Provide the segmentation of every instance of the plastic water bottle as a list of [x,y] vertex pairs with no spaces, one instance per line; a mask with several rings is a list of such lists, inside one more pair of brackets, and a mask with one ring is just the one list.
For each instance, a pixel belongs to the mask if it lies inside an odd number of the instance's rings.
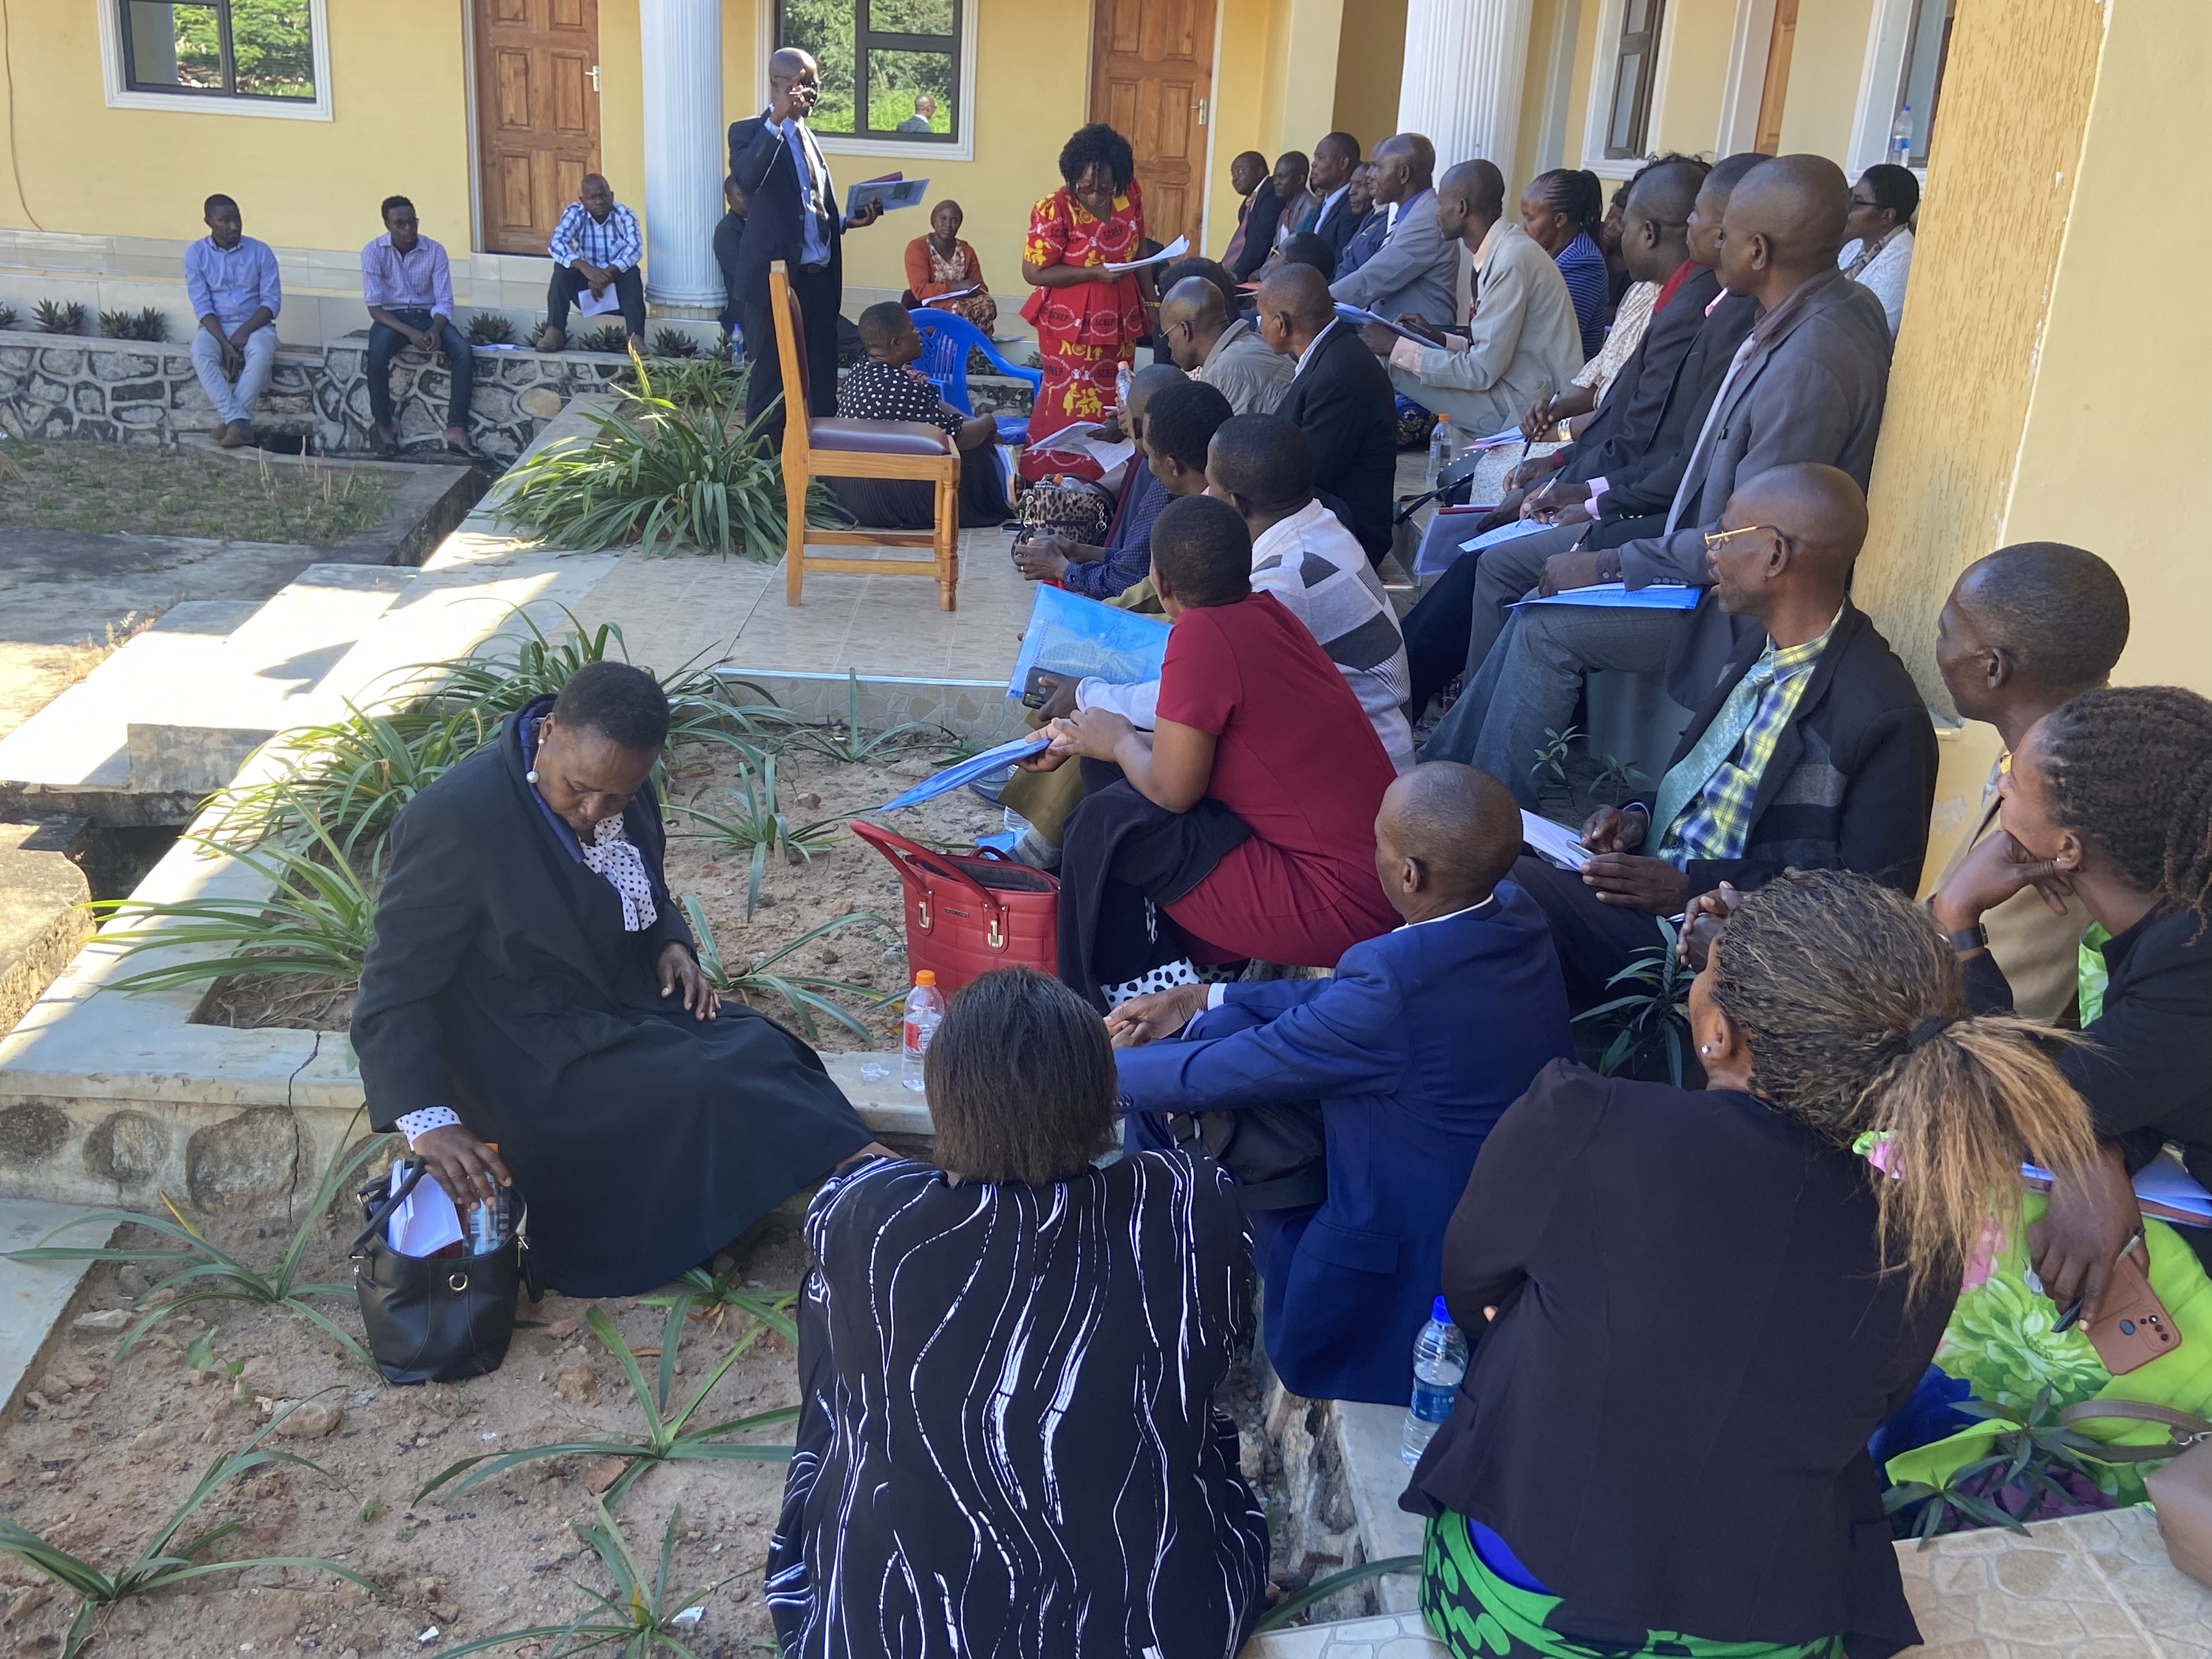
[[1115,407],[1118,410],[1126,410],[1129,401],[1133,380],[1132,366],[1127,362],[1118,364],[1115,373]]
[[1456,459],[1457,438],[1449,416],[1440,416],[1432,432],[1430,445],[1427,486],[1436,488],[1442,472]]
[[1434,1299],[1431,1316],[1417,1337],[1413,1352],[1413,1384],[1401,1443],[1401,1458],[1408,1466],[1417,1462],[1437,1431],[1452,1412],[1457,1387],[1466,1373],[1469,1352],[1465,1336],[1450,1321],[1443,1297]]
[[1912,143],[1912,115],[1911,105],[1907,104],[1902,106],[1890,133],[1887,160],[1899,166],[1909,166]]
[[945,1012],[945,997],[937,990],[934,970],[921,969],[915,974],[915,984],[904,1000],[901,1081],[906,1089],[919,1092],[924,1090],[924,1063],[927,1049]]

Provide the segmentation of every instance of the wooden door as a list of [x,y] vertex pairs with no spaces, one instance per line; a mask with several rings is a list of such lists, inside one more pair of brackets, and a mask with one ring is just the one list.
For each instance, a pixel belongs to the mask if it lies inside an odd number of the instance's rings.
[[483,248],[488,252],[543,256],[559,216],[578,193],[582,177],[599,169],[598,0],[474,0],[476,106],[480,161],[479,204]]
[[1095,0],[1090,120],[1108,122],[1131,142],[1145,201],[1147,234],[1164,244],[1186,234],[1194,249],[1201,245],[1206,152],[1217,0]]
[[1777,0],[1754,149],[1767,156],[1778,155],[1800,0]]

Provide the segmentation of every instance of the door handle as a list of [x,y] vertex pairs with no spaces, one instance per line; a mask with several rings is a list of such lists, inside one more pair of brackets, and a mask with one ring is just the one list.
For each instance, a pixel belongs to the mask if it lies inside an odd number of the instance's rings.
[[600,91],[600,67],[595,64],[586,72],[591,82],[592,93],[597,95]]
[[1201,97],[1194,106],[1197,125],[1203,126],[1206,125],[1208,117],[1208,100]]

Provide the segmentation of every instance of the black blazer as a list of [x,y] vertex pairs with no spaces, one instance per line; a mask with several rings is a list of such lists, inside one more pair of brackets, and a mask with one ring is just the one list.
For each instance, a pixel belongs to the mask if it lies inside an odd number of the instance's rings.
[[1328,245],[1333,255],[1339,258],[1358,228],[1364,216],[1351,207],[1348,192],[1325,204],[1311,231]]
[[[1735,354],[1760,314],[1758,302],[1748,295],[1730,295],[1701,321],[1690,345],[1679,362],[1642,454],[1608,474],[1609,492],[1601,499],[1601,519],[1606,522],[1668,513],[1683,477],[1698,437]],[[1619,545],[1619,541],[1596,541],[1595,545]]]
[[1336,320],[1324,331],[1304,371],[1296,374],[1277,413],[1304,431],[1312,450],[1315,491],[1340,497],[1351,516],[1347,524],[1372,560],[1378,560],[1390,547],[1392,502],[1396,463],[1395,398],[1388,373],[1349,325]]
[[[745,304],[769,304],[768,273],[769,264],[781,258],[795,275],[801,264],[803,204],[799,169],[780,129],[769,125],[764,114],[734,122],[729,128],[730,169],[748,198],[748,214],[737,268],[737,295]],[[827,278],[842,294],[842,242],[843,220],[833,179],[823,219],[828,250]]]
[[1250,279],[1260,268],[1271,248],[1280,222],[1283,204],[1274,190],[1271,175],[1254,191],[1244,221],[1244,240],[1236,261],[1228,268],[1240,282]]
[[1441,1283],[1455,1324],[1482,1333],[1484,1307],[1500,1310],[1480,1340],[1452,1413],[1418,1464],[1401,1506],[1429,1516],[1448,1508],[1490,1525],[1563,1606],[1564,1628],[1683,1631],[1710,1640],[1792,1644],[1843,1635],[1855,1659],[1878,1659],[1921,1639],[1905,1600],[1866,1440],[1910,1396],[1929,1364],[1955,1297],[1942,1292],[1908,1304],[1901,1273],[1881,1273],[1875,1200],[1864,1162],[1776,1114],[1749,1095],[1603,1078],[1562,1060],[1547,1066],[1490,1133],[1445,1236]]
[[1613,473],[1642,462],[1655,439],[1679,369],[1706,320],[1704,311],[1720,289],[1717,274],[1706,266],[1696,266],[1669,298],[1666,307],[1651,317],[1641,341],[1616,375],[1587,429],[1564,453],[1560,477],[1574,483],[1607,476],[1610,489]]
[[735,329],[742,325],[744,301],[739,290],[739,272],[747,222],[745,216],[732,211],[726,211],[714,231],[713,245],[717,264],[723,275],[726,294],[726,307],[720,319],[726,328]]
[[[1911,893],[1923,869],[1938,763],[1933,724],[1913,679],[1868,617],[1848,601],[1759,781],[1743,856],[1733,860],[1692,860],[1686,869],[1691,893],[1710,892],[1724,880],[1749,890],[1789,868],[1852,870]],[[1719,615],[1710,589],[1672,646],[1667,675],[1670,696],[1695,711],[1668,762],[1669,768],[1685,757],[1719,712],[1729,693],[1765,648],[1766,635],[1756,623],[1740,630],[1740,642],[1716,678],[1699,684],[1693,674],[1697,657],[1728,635],[1715,625],[1744,621]]]

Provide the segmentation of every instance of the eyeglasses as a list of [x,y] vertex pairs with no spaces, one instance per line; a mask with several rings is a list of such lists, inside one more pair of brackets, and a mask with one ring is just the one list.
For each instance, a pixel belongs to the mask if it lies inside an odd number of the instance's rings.
[[1793,544],[1793,539],[1776,526],[1762,524],[1708,533],[1704,538],[1707,554],[1719,553],[1727,544],[1735,538],[1750,535],[1762,531],[1770,532],[1786,547]]
[[1879,203],[1869,198],[1862,198],[1853,194],[1849,199],[1849,206],[1855,208],[1873,208],[1880,206]]

